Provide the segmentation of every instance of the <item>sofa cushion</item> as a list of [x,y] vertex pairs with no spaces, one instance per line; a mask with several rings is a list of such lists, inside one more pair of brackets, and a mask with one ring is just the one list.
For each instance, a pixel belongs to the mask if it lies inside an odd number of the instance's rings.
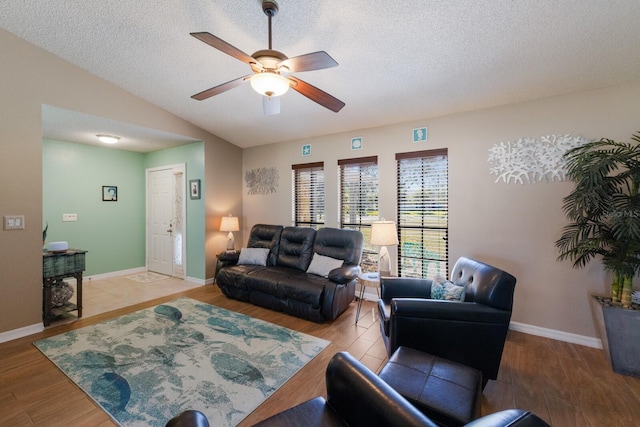
[[356,230],[343,229],[339,229],[328,227],[323,227],[317,231],[313,248],[313,252],[336,259],[343,260],[345,265],[359,265],[361,261],[363,242],[363,236],[361,232]]
[[279,225],[256,224],[252,227],[248,241],[247,247],[252,248],[268,248],[270,251],[267,260],[267,265],[276,265],[276,262],[279,249],[280,237],[282,231],[284,227]]
[[240,265],[257,265],[266,266],[267,260],[269,253],[269,248],[242,248],[239,256],[237,264]]
[[285,227],[282,231],[280,238],[280,245],[276,265],[286,267],[294,268],[306,272],[313,256],[313,246],[316,234],[316,230],[306,227]]
[[324,277],[328,277],[329,273],[333,270],[342,266],[343,264],[343,260],[333,258],[326,256],[321,255],[314,253],[311,263],[307,269],[307,273],[314,274]]

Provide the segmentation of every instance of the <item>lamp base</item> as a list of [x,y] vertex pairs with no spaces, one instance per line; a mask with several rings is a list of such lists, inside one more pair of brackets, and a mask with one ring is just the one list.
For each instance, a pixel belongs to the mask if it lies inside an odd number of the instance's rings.
[[379,277],[391,276],[390,257],[386,246],[381,246],[379,253],[378,268],[379,272]]
[[233,251],[235,248],[234,240],[234,236],[232,232],[229,232],[228,237],[227,247],[227,251]]

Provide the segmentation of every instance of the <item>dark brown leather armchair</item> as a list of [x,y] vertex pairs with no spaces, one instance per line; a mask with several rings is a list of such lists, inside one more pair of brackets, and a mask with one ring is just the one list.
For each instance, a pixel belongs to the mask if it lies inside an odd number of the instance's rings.
[[513,296],[516,278],[503,270],[469,258],[461,257],[454,266],[450,280],[455,284],[465,286],[465,302],[431,299],[431,280],[408,278],[382,278],[381,283],[381,298],[378,303],[381,334],[390,356],[399,346],[409,347],[476,368],[483,373],[483,389],[489,379],[496,379],[512,312]]

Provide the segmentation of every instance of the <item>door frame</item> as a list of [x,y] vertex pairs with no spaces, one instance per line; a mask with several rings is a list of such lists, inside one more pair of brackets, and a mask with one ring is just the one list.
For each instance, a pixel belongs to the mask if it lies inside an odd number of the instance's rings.
[[[183,264],[182,274],[176,276],[175,263],[172,262],[172,277],[186,279],[187,275],[187,239],[186,194],[186,163],[173,164],[148,168],[145,169],[145,259],[145,267],[148,271],[149,241],[149,217],[150,203],[149,180],[149,173],[169,169],[174,173],[182,172],[182,181],[181,214],[183,220],[181,224],[180,230],[182,237],[182,266]],[[174,217],[171,222],[175,223]],[[175,259],[174,255],[171,260]]]

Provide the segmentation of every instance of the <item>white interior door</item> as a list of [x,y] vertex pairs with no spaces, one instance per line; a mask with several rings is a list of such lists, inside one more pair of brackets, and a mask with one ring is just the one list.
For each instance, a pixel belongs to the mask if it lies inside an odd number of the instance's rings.
[[147,270],[173,276],[174,245],[173,240],[174,227],[174,192],[175,188],[174,181],[174,168],[154,169],[147,170]]

